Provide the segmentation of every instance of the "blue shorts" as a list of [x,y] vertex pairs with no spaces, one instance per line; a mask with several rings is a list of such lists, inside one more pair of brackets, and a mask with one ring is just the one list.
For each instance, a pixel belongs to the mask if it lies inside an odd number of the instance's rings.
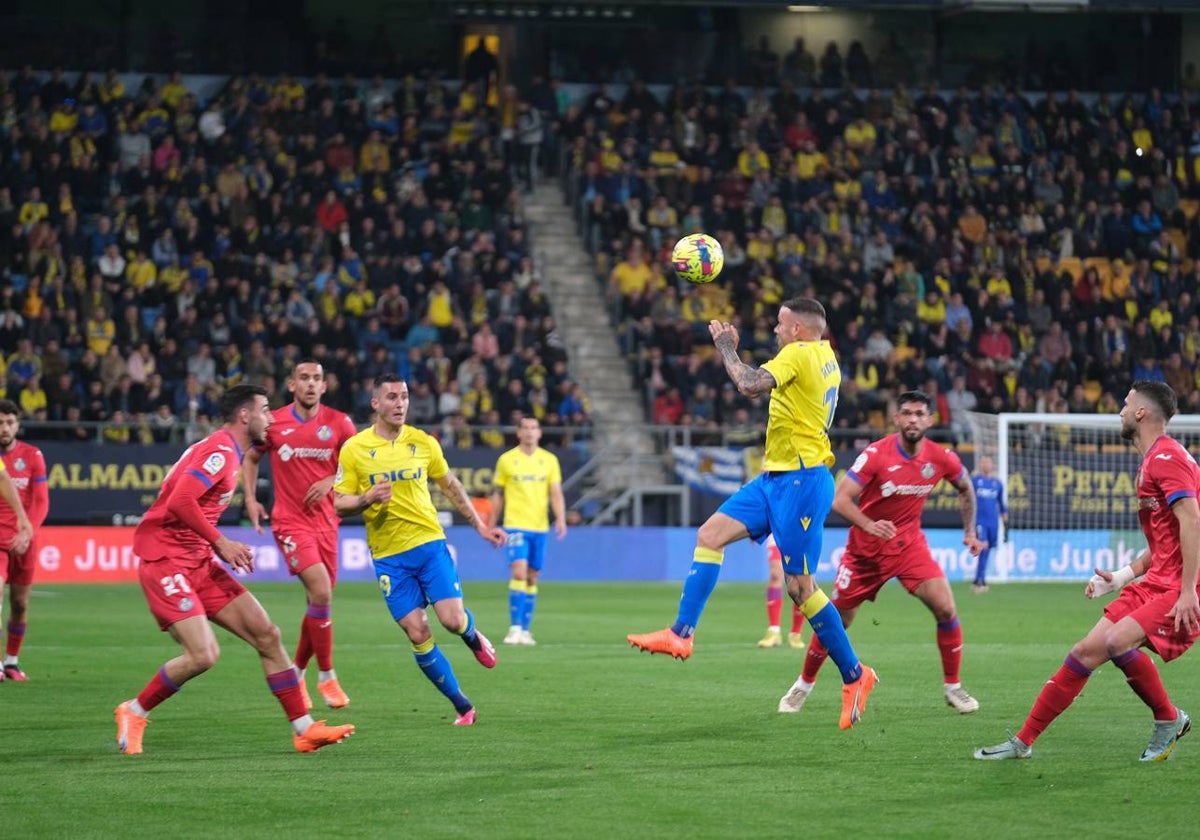
[[783,558],[783,567],[786,574],[801,575],[815,574],[820,559],[825,521],[832,507],[834,495],[834,479],[829,469],[822,466],[791,471],[762,473],[744,486],[722,504],[718,511],[742,523],[755,541],[761,543],[768,534],[773,534]]
[[429,542],[395,555],[374,559],[373,564],[381,591],[394,619],[398,621],[415,609],[424,609],[427,604],[454,598],[462,598],[462,589],[455,564],[447,547],[446,540],[442,539]]
[[509,564],[518,561],[526,561],[531,569],[540,572],[544,565],[548,539],[548,532],[513,529],[507,529],[508,536],[506,546],[506,556]]

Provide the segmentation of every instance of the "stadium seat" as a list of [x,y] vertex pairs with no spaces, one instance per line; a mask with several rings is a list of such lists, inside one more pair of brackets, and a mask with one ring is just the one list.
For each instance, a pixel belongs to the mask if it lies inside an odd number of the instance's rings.
[[1190,222],[1197,214],[1200,209],[1200,200],[1192,199],[1180,199],[1178,206],[1183,213],[1186,219]]

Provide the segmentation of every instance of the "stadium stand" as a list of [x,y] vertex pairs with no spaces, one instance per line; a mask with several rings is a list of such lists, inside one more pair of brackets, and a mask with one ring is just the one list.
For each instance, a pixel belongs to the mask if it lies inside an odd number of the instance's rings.
[[[412,421],[432,427],[445,421],[458,445],[470,444],[473,424],[509,424],[517,412],[536,415],[548,425],[588,423],[587,404],[574,390],[524,218],[523,190],[530,188],[528,137],[543,138],[540,114],[508,88],[495,103],[484,103],[478,88],[449,86],[432,74],[421,85],[356,79],[233,77],[203,102],[177,72],[160,85],[150,76],[135,90],[119,74],[43,72],[26,67],[14,75],[0,73],[0,341],[3,391],[26,408],[32,433],[74,439],[96,437],[79,422],[107,422],[102,439],[114,443],[201,437],[210,426],[216,391],[241,381],[265,385],[281,403],[290,367],[307,355],[322,361],[329,377],[326,402],[364,422],[369,414],[369,381],[380,372],[397,372],[413,385]],[[503,446],[505,438],[481,433],[475,443]]]
[[[772,313],[786,296],[809,293],[825,301],[847,380],[834,423],[841,429],[884,426],[890,396],[912,386],[937,394],[940,426],[952,430],[962,410],[1115,412],[1132,377],[1166,378],[1180,394],[1183,411],[1200,411],[1198,384],[1200,252],[1200,126],[1190,101],[1152,91],[1122,98],[1048,92],[1032,102],[1016,90],[909,91],[901,81],[890,91],[860,89],[853,80],[839,90],[798,91],[785,76],[777,87],[674,87],[663,99],[636,83],[621,97],[600,84],[565,120],[569,196],[611,301],[614,325],[623,335],[633,381],[643,383],[647,417],[655,423],[713,428],[735,417],[761,424],[766,405],[734,393],[711,351],[704,324],[711,318],[737,319],[744,350],[758,361],[772,354]],[[721,282],[699,287],[676,282],[667,262],[673,240],[694,230],[719,235],[727,257]],[[793,57],[790,67],[813,67]]]

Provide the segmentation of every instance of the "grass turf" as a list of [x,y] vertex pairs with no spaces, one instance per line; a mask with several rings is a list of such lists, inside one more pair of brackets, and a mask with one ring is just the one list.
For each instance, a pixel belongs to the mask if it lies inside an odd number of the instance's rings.
[[[417,670],[408,647],[371,585],[343,585],[336,597],[336,666],[353,705],[318,717],[358,725],[353,739],[313,755],[296,755],[278,705],[265,688],[256,657],[238,640],[218,630],[225,654],[217,666],[155,712],[139,758],[117,753],[111,709],[142,686],[175,648],[155,627],[136,587],[83,586],[36,590],[22,663],[31,681],[0,684],[0,823],[9,837],[216,837],[625,838],[840,837],[1125,837],[1137,802],[1139,826],[1155,836],[1190,833],[1200,744],[1185,738],[1169,763],[1142,765],[1136,760],[1150,733],[1150,715],[1111,666],[1100,669],[1076,704],[1037,742],[1033,761],[975,762],[969,754],[1019,726],[1039,688],[1100,613],[1076,585],[1009,585],[978,597],[956,586],[965,635],[964,684],[983,704],[975,716],[957,716],[944,704],[932,617],[895,584],[860,612],[851,640],[882,678],[861,725],[839,732],[840,682],[830,662],[801,714],[778,715],[775,704],[799,671],[800,653],[754,647],[765,624],[761,586],[721,585],[701,622],[694,656],[686,664],[630,650],[623,635],[660,628],[673,618],[677,584],[558,584],[546,581],[534,625],[537,648],[500,647],[498,669],[485,672],[449,632],[436,633],[480,715],[475,728],[453,728],[453,709]],[[498,643],[508,623],[505,585],[475,583],[466,592],[480,626]],[[299,587],[280,583],[253,588],[293,645],[302,609]],[[1165,684],[1181,707],[1200,712],[1200,659],[1193,653],[1163,670]]]

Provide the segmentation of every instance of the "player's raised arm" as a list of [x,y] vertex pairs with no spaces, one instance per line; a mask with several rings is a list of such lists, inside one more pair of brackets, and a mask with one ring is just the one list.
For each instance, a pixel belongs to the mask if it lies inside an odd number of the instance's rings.
[[259,467],[259,462],[262,457],[262,452],[252,446],[246,453],[243,459],[240,472],[244,495],[244,505],[247,518],[258,534],[263,532],[261,520],[269,518],[263,505],[258,500],[256,496]]
[[850,523],[872,536],[883,539],[892,539],[896,534],[895,525],[889,520],[873,520],[863,512],[857,503],[863,486],[848,473],[841,480],[836,487],[832,510]]
[[742,395],[751,398],[768,393],[776,387],[776,380],[770,371],[743,363],[737,353],[739,335],[735,326],[713,319],[708,326],[715,345],[721,356],[727,372]]
[[479,514],[462,484],[450,471],[434,479],[444,494],[461,514],[470,521],[472,525],[479,534],[494,547],[498,547],[504,544],[506,540],[506,532],[498,526],[490,525]]

